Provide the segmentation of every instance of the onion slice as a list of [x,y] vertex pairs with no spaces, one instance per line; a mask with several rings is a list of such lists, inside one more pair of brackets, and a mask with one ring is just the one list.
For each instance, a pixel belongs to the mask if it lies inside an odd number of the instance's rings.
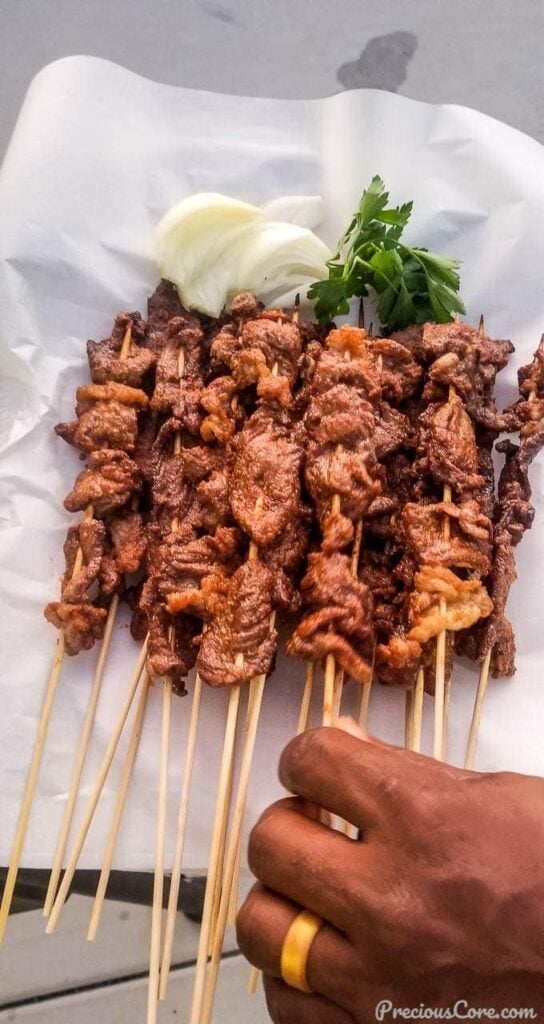
[[326,261],[331,257],[330,249],[308,228],[323,216],[320,197],[281,197],[270,202],[262,209],[234,198],[215,193],[199,193],[177,202],[162,218],[156,232],[157,257],[162,276],[175,284],[184,306],[215,317],[219,316],[227,302],[237,291],[252,290],[264,301],[275,302],[278,296],[296,289],[303,290],[314,281],[327,277]]

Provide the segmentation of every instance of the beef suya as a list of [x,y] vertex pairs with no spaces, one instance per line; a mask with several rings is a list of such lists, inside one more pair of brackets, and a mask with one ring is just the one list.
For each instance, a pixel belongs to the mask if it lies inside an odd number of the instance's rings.
[[505,429],[519,431],[520,441],[519,446],[506,439],[497,444],[497,450],[506,456],[500,473],[493,513],[493,552],[486,582],[494,605],[492,614],[475,628],[459,635],[458,651],[480,664],[488,656],[491,675],[495,677],[508,677],[515,673],[515,640],[513,627],[504,614],[511,585],[517,577],[514,550],[533,523],[535,511],[531,503],[531,488],[529,480],[529,467],[544,445],[544,335],[531,363],[518,369],[520,399],[503,414]]
[[[526,469],[541,445],[544,400],[542,344],[532,364],[520,371],[521,399],[510,408],[498,413],[494,398],[495,375],[505,366],[513,347],[460,323],[412,327],[390,338],[376,338],[352,327],[319,331],[313,324],[293,324],[281,310],[266,310],[247,292],[236,297],[229,312],[216,323],[183,311],[174,288],[163,281],[149,301],[147,324],[136,313],[117,316],[110,338],[87,346],[92,383],[78,389],[75,423],[59,425],[56,431],[88,459],[65,503],[69,511],[93,511],[67,534],[61,601],[48,604],[45,616],[63,630],[68,654],[89,648],[102,635],[110,596],[116,592],[134,606],[133,635],[142,639],[149,629],[148,670],[153,678],[170,674],[178,691],[195,661],[204,681],[213,686],[239,684],[272,669],[278,639],[270,617],[296,618],[287,651],[312,662],[333,655],[342,671],[362,683],[373,673],[383,682],[411,687],[422,666],[430,688],[435,638],[443,629],[455,634],[456,649],[479,662],[491,646],[493,672],[513,671],[513,639],[503,610],[514,569],[513,548],[532,519]],[[506,460],[495,499],[492,451],[499,432],[521,430],[520,448],[500,441]],[[358,576],[353,576],[349,553],[357,523],[365,521]],[[123,338],[130,323],[131,350],[121,359]],[[452,500],[443,501],[444,484],[451,489]]]
[[[492,517],[494,487],[491,448],[500,430],[506,429],[506,417],[497,413],[493,395],[496,373],[504,367],[512,348],[510,342],[489,340],[482,332],[459,323],[444,325],[427,324],[395,334],[394,340],[409,352],[421,374],[408,394],[397,391],[397,409],[409,423],[397,450],[385,458],[386,480],[384,494],[367,516],[367,532],[362,574],[372,588],[376,599],[376,676],[383,682],[413,687],[420,667],[424,669],[427,689],[433,690],[436,637],[447,630],[446,671],[450,671],[453,652],[452,632],[465,631],[491,614],[492,603],[484,583],[491,567],[493,538]],[[451,491],[452,500],[443,502],[444,486]]]
[[344,671],[363,684],[371,678],[373,653],[373,603],[369,588],[352,575],[349,556],[343,551],[354,537],[354,524],[361,520],[380,490],[380,475],[374,441],[375,424],[374,409],[381,396],[378,371],[369,351],[366,332],[362,329],[345,327],[328,333],[325,346],[317,350],[304,389],[305,410],[300,433],[304,447],[304,473],[306,486],[313,502],[321,533],[321,549],[308,554],[308,569],[302,580],[301,591],[307,610],[288,642],[287,649],[290,654],[311,661],[320,661],[331,655]]
[[[149,399],[142,386],[155,364],[155,354],[145,348],[145,327],[139,313],[117,315],[110,337],[101,342],[88,341],[87,351],[92,383],[77,390],[76,421],[70,424],[62,423],[55,428],[58,434],[88,457],[87,466],[81,471],[64,503],[69,512],[88,511],[83,521],[69,529],[64,549],[66,566],[61,585],[61,600],[46,605],[45,617],[63,632],[66,652],[71,656],[90,648],[103,635],[109,603],[113,594],[122,590],[126,573],[134,573],[139,570],[145,554],[146,538],[143,516],[131,508],[131,503],[142,491],[142,476],[133,457],[142,420],[148,415]],[[127,332],[130,343],[121,355]]]

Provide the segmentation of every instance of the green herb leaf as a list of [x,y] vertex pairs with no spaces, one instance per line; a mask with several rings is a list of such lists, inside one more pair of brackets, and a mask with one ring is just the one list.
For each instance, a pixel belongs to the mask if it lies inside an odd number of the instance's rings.
[[389,195],[381,178],[376,175],[362,195],[359,205],[346,231],[340,240],[335,255],[328,263],[329,279],[312,284],[308,294],[315,302],[315,315],[322,324],[337,316],[349,313],[350,300],[356,297],[366,297],[371,291],[376,294],[378,314],[384,330],[391,331],[415,323],[430,321],[449,322],[455,313],[464,313],[465,309],[459,294],[459,261],[430,252],[423,248],[410,248],[401,244],[400,239],[411,215],[413,204],[409,202],[395,208],[388,208]]

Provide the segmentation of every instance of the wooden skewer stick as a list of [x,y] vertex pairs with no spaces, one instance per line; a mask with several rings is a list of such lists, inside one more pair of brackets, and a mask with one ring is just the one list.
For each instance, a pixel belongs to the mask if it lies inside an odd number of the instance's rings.
[[417,674],[415,688],[413,692],[413,723],[411,735],[411,749],[419,753],[421,749],[422,718],[423,714],[424,688],[424,670],[420,669]]
[[315,662],[308,662],[306,668],[306,672],[304,688],[296,734],[299,735],[308,729],[309,723],[315,676]]
[[405,748],[409,750],[413,749],[414,721],[414,689],[407,689],[405,692],[405,731],[404,744]]
[[[114,593],[110,604],[99,656],[97,663],[89,697],[88,705],[74,763],[70,786],[55,850],[54,858],[43,910],[43,916],[48,917],[54,901],[62,868],[62,864],[72,822],[84,765],[87,754],[99,696],[114,626],[119,606],[119,595]],[[132,322],[126,328],[119,356],[120,360],[127,358],[130,350],[132,338]],[[79,545],[77,553],[72,577],[81,569],[83,557],[82,550]],[[88,506],[84,519],[92,519],[93,511],[92,506]]]
[[[200,933],[190,1018],[189,1024],[201,1024],[201,1012],[205,981],[215,888],[215,883],[220,849],[222,817],[217,812],[214,820],[206,889]],[[231,687],[230,691],[216,806],[219,809],[223,807],[226,797],[234,749],[241,687],[237,685]]]
[[76,838],[73,849],[47,923],[46,933],[51,934],[56,927],[61,910],[69,891],[79,860],[80,855],[108,774],[125,724],[136,692],[140,677],[143,671],[147,654],[147,638],[143,644],[142,648],[111,738],[94,785],[83,820]]
[[101,872],[92,910],[87,936],[87,941],[94,941],[98,927],[109,880],[115,849],[134,764],[137,753],[143,725],[150,685],[150,679],[146,673],[141,688],[140,697],[125,760],[119,791],[113,815],[107,844],[102,864]]
[[195,679],[185,759],[185,763],[176,835],[176,839],[168,904],[162,958],[160,970],[159,999],[163,1000],[166,996],[170,969],[181,878],[181,873],[191,784],[203,685],[199,674],[197,672]]
[[240,832],[242,827],[248,786],[266,677],[262,675],[253,679],[250,685],[252,691],[251,700],[252,704],[251,719],[241,761],[237,794],[228,847],[224,883],[219,912],[218,922],[214,938],[212,956],[207,980],[201,1017],[197,1019],[199,1024],[209,1024],[211,1018],[227,920],[231,886],[235,874]]
[[[14,892],[31,811],[36,789],[52,711],[56,695],[58,683],[65,655],[65,642],[62,632],[56,643],[55,652],[46,690],[30,764],[10,856],[9,864],[0,907],[0,945],[2,944],[6,928]],[[80,570],[83,563],[83,552],[79,545],[76,555],[72,572],[72,579]],[[85,511],[84,521],[89,520],[94,514],[90,504]]]
[[165,677],[163,685],[161,747],[157,833],[152,912],[147,1017],[147,1024],[155,1024],[157,1017],[161,947],[162,907],[164,880],[164,859],[167,812],[169,749],[172,696],[173,689],[171,677]]
[[[351,562],[351,574],[355,579],[358,575],[359,563],[363,532],[363,523],[360,519],[356,525],[353,544]],[[339,667],[335,676],[333,696],[333,720],[337,718],[340,713],[345,673],[343,669]],[[368,711],[368,704],[371,682],[370,683],[361,685],[361,692],[360,701],[363,702],[363,690],[366,686],[368,692],[366,695],[366,707]]]
[[[227,921],[229,925],[235,925],[238,909],[240,878],[240,871],[243,831],[243,826],[238,837],[238,845],[235,869],[233,880],[230,893],[230,897]],[[247,710],[244,726],[243,743],[246,744],[253,713],[254,690],[250,685],[248,693]],[[219,901],[216,914],[214,920],[214,926],[213,935],[215,935],[219,910]],[[243,820],[245,816],[245,807],[246,801],[244,799]],[[224,859],[226,850],[225,849],[223,859]]]
[[31,761],[11,852],[9,865],[0,908],[0,945],[4,936],[14,891],[31,809],[35,792],[50,719],[65,651],[64,638],[62,634],[57,640],[55,654],[47,686]]
[[85,761],[87,754],[99,696],[119,604],[118,594],[114,594],[110,604],[99,656],[96,667],[81,735],[74,763],[71,781],[56,848],[42,915],[48,917],[52,908],[58,887],[62,866],[74,813]]
[[479,728],[483,711],[483,707],[488,685],[490,668],[491,654],[491,649],[489,649],[486,654],[480,670],[478,685],[472,716],[470,730],[465,757],[464,765],[465,769],[471,770],[473,767],[477,744]]

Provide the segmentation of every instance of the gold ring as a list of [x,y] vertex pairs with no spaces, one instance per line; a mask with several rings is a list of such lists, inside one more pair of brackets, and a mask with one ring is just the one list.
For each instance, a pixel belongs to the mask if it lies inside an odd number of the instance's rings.
[[306,993],[312,992],[306,979],[306,968],[311,946],[316,936],[323,924],[323,919],[305,909],[294,919],[289,928],[282,947],[280,966],[282,978],[287,985]]

